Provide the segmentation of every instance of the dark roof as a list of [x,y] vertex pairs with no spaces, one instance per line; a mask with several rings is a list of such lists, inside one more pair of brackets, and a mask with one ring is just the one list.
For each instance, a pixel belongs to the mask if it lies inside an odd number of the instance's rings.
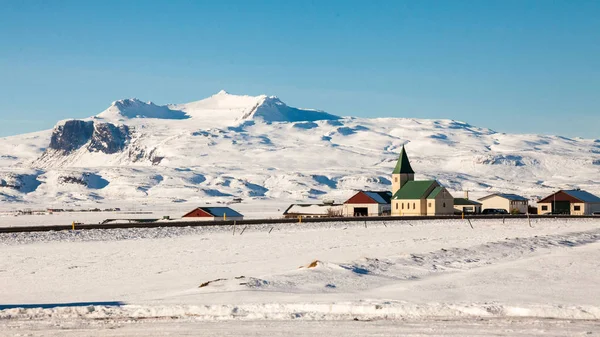
[[454,201],[454,205],[482,205],[482,204],[476,201],[464,198],[455,198]]
[[210,214],[215,217],[222,217],[225,215],[228,217],[244,217],[239,213],[228,207],[198,207],[198,209],[200,209]]
[[444,188],[441,186],[437,186],[427,197],[427,199],[435,199],[435,198],[439,193],[443,191]]
[[375,201],[380,204],[390,204],[391,202],[392,195],[390,191],[363,191],[365,194]]
[[580,190],[564,190],[562,191],[577,199],[581,200],[582,202],[589,203],[600,203],[600,198],[586,191]]
[[426,198],[428,196],[427,193],[434,185],[439,186],[439,184],[434,180],[430,181],[408,181],[397,191],[393,197],[393,199],[410,199],[410,200]]
[[512,201],[528,201],[528,199],[524,197],[515,194],[501,193],[495,193],[481,198],[478,200],[484,200],[490,198],[494,196],[498,196]]
[[404,147],[403,145],[398,161],[392,173],[393,174],[414,174],[414,172],[411,166]]

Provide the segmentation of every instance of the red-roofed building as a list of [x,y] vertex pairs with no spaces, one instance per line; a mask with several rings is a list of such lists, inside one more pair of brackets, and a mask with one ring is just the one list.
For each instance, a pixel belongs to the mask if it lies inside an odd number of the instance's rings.
[[375,216],[390,215],[391,209],[391,205],[390,205],[392,194],[388,191],[359,191],[353,196],[345,202],[344,201],[343,210],[344,216]]

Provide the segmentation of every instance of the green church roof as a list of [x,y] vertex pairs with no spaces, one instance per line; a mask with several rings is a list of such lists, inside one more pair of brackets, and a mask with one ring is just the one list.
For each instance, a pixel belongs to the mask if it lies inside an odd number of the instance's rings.
[[444,188],[440,186],[437,186],[427,197],[427,199],[435,199],[439,193],[443,191]]
[[429,181],[408,181],[394,194],[393,199],[408,199],[412,200],[425,198],[429,195],[426,194],[434,184],[437,185],[439,184],[434,180]]
[[414,174],[414,172],[411,166],[404,147],[403,145],[398,161],[392,173],[393,174]]

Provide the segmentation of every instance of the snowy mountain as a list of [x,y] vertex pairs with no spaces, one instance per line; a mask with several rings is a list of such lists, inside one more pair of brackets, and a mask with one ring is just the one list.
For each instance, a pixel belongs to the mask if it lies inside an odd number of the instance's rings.
[[85,119],[61,121],[51,130],[0,139],[0,202],[0,208],[22,203],[37,205],[79,205],[95,203],[118,204],[124,200],[129,203],[168,204],[186,202],[197,204],[230,200],[234,197],[313,202],[326,198],[342,201],[356,189],[389,190],[390,175],[401,147],[405,143],[417,179],[436,178],[458,196],[468,189],[475,197],[496,191],[520,194],[531,198],[542,196],[560,188],[581,188],[600,195],[600,140],[538,135],[518,135],[501,133],[452,120],[426,120],[407,118],[368,118],[339,117],[322,111],[292,108],[273,96],[237,96],[222,91],[210,97],[196,102],[160,106],[135,99],[118,100],[100,114]]

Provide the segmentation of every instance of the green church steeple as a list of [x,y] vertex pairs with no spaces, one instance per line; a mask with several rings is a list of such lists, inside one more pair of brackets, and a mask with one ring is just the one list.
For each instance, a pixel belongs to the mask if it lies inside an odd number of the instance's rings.
[[405,150],[404,145],[403,145],[399,158],[395,167],[392,173],[393,174],[413,174],[415,173],[412,168],[411,166]]

